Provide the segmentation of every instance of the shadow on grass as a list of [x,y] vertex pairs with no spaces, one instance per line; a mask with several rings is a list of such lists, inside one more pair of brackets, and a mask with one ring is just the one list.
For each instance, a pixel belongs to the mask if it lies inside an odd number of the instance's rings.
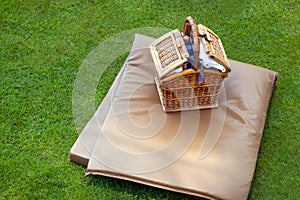
[[[121,195],[126,194],[133,197],[137,197],[139,199],[162,199],[183,200],[187,200],[200,199],[195,197],[162,189],[149,186],[129,181],[125,180],[108,177],[97,175],[91,175],[86,178],[89,178],[89,185],[100,187],[103,189],[108,190],[112,190],[117,193]],[[199,200],[207,200],[203,198]]]

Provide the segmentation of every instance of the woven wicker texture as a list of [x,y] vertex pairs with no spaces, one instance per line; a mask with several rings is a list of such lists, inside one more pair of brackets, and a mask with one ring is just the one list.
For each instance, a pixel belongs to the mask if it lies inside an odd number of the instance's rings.
[[155,47],[158,53],[159,59],[161,63],[163,68],[169,65],[173,62],[179,59],[179,57],[176,49],[174,45],[172,37],[168,37],[164,40],[157,44]]
[[163,106],[165,111],[170,112],[185,110],[190,110],[208,108],[213,108],[218,106],[218,97],[222,83],[223,77],[217,74],[207,71],[205,74],[205,79],[203,83],[199,83],[198,78],[200,72],[191,73],[180,76],[170,81],[166,82],[162,82],[159,86],[159,94],[161,98]]
[[[202,25],[197,25],[194,19],[190,16],[185,19],[182,34],[173,31],[173,36],[166,37],[166,36],[160,38],[153,44],[155,44],[153,49],[157,52],[151,52],[153,58],[161,68],[165,68],[168,73],[165,73],[164,76],[159,76],[159,67],[157,72],[158,76],[155,80],[163,109],[167,112],[173,112],[187,110],[214,108],[218,106],[218,98],[222,84],[223,79],[227,76],[230,71],[230,67],[220,39],[213,31]],[[201,68],[198,63],[200,48],[200,40],[202,40],[207,54],[217,62],[226,68],[226,72],[221,72],[216,69],[199,69]],[[180,55],[182,55],[182,46],[185,46],[183,35],[193,39],[193,53],[194,59],[191,64],[192,68],[186,69],[184,67],[187,63],[181,63],[175,66],[174,65],[175,61],[180,59]],[[176,69],[182,67],[182,72],[175,72]],[[158,59],[155,60],[154,55],[158,55]],[[199,81],[202,77],[203,81]]]

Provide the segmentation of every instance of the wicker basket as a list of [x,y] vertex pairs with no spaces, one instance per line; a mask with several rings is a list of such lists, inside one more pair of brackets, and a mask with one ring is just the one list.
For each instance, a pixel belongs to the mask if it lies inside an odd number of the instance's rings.
[[231,69],[229,64],[221,41],[215,33],[203,25],[197,25],[192,17],[187,17],[185,20],[182,34],[178,29],[171,31],[153,42],[150,46],[151,54],[155,64],[157,73],[155,80],[161,103],[164,111],[169,112],[173,112],[186,110],[205,109],[218,107],[218,99],[223,79],[228,76]]

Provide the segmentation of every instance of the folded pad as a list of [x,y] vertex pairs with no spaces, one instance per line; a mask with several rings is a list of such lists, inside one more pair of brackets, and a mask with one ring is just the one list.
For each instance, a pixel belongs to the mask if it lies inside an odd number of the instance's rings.
[[224,80],[219,100],[219,107],[215,109],[169,113],[164,113],[161,106],[154,81],[155,69],[148,46],[154,39],[146,36],[136,35],[131,51],[122,69],[108,93],[93,117],[92,117],[71,149],[70,160],[87,166],[88,174],[102,175],[124,179],[191,195],[212,199],[247,199],[256,165],[257,156],[262,135],[269,101],[278,74],[266,69],[236,61],[230,60],[232,70],[228,78]]

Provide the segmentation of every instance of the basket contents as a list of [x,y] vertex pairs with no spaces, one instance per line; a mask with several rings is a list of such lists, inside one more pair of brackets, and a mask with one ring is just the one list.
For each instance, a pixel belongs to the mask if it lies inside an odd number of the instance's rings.
[[177,29],[168,33],[154,41],[150,46],[151,54],[156,67],[157,75],[155,79],[162,106],[164,111],[168,112],[212,108],[218,107],[218,98],[223,79],[228,76],[231,69],[224,49],[220,39],[213,31],[201,24],[197,25],[195,21],[192,17],[187,17],[185,20],[182,33]]

